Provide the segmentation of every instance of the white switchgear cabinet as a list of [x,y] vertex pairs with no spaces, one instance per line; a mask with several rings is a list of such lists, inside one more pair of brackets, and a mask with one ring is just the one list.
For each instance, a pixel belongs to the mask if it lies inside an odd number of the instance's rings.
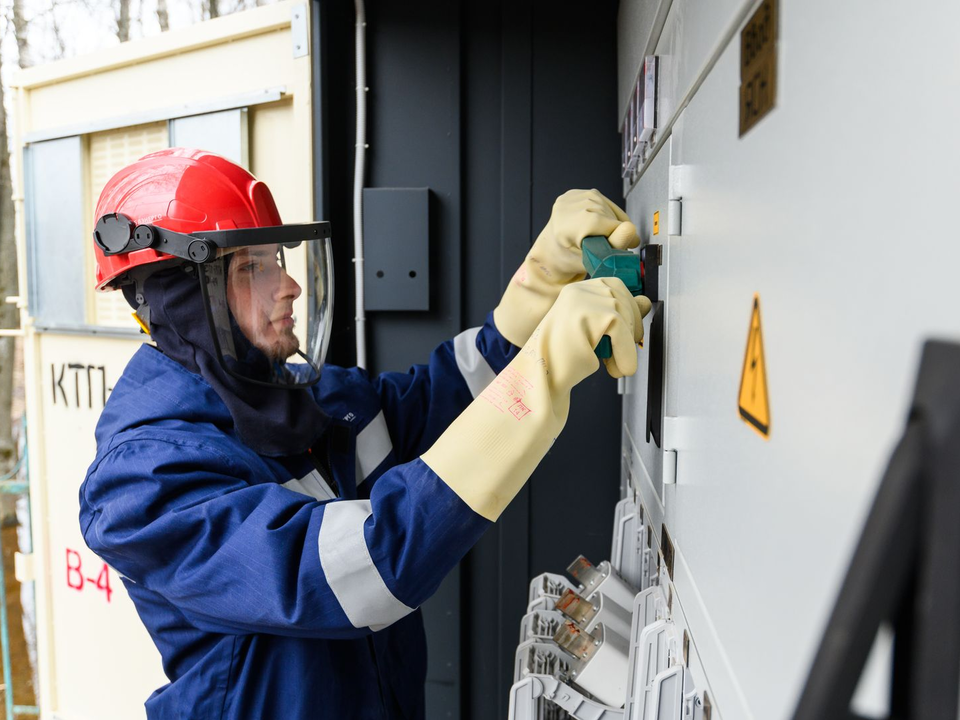
[[[244,165],[271,187],[285,223],[313,221],[312,114],[308,3],[282,2],[83,57],[22,71],[15,78],[18,197],[21,290],[24,294],[25,364],[34,542],[32,561],[38,600],[39,704],[44,718],[124,720],[143,716],[143,702],[165,682],[158,655],[115,573],[85,547],[78,524],[78,490],[95,451],[94,427],[110,390],[142,339],[120,293],[94,294],[92,227],[95,203],[103,185],[115,171],[148,152],[183,143],[215,150]],[[302,272],[302,258],[294,258],[293,273]]]
[[[960,286],[955,279],[960,247],[950,240],[957,223],[955,196],[960,147],[952,120],[960,116],[958,49],[945,28],[958,26],[960,8],[929,3],[911,5],[778,1],[775,107],[743,136],[739,135],[740,31],[760,3],[675,1],[620,3],[620,102],[623,110],[644,54],[661,57],[660,96],[675,110],[660,114],[662,147],[634,184],[625,183],[626,207],[645,241],[665,246],[660,288],[666,317],[664,431],[662,449],[645,442],[646,377],[628,380],[624,406],[624,451],[632,461],[630,472],[655,530],[664,521],[675,546],[674,588],[719,711],[727,718],[788,718],[791,714],[881,474],[905,420],[923,340],[930,337],[960,338]],[[738,398],[754,295],[759,295],[770,418],[770,439],[761,438],[738,415]],[[653,213],[668,214],[673,198],[683,213],[678,235],[652,234]]]
[[[783,720],[791,717],[883,471],[906,419],[923,342],[929,338],[960,339],[960,245],[956,244],[960,100],[960,50],[953,37],[960,18],[957,5],[778,0],[774,6],[773,76],[765,75],[773,107],[743,133],[741,127],[741,64],[752,48],[740,36],[762,4],[754,1],[623,0],[619,15],[619,120],[644,146],[624,142],[624,203],[645,244],[660,245],[659,299],[663,301],[663,385],[661,442],[648,441],[648,379],[655,342],[648,317],[639,372],[623,384],[623,502],[616,508],[612,560],[637,591],[632,644],[666,660],[637,676],[633,653],[625,707],[598,707],[571,676],[570,655],[531,654],[529,648],[546,642],[546,632],[520,646],[516,692],[539,698],[536,712],[552,717],[611,718],[707,717],[731,720]],[[853,704],[865,716],[883,717],[889,670],[888,637],[871,660]],[[744,420],[739,410],[745,368],[765,382],[767,438]],[[653,133],[630,117],[650,68],[649,58],[656,58],[658,109]],[[755,300],[760,310],[762,358],[752,351]],[[523,668],[551,675],[547,682],[523,684]],[[664,691],[683,704],[693,691],[701,704],[671,706]],[[655,677],[663,700],[649,704]],[[564,591],[556,578],[535,585]],[[565,694],[557,678],[566,678],[574,689]]]

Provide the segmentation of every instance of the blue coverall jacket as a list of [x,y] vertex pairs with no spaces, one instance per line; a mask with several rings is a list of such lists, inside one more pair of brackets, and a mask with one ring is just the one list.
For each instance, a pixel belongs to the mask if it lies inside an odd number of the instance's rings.
[[424,718],[425,641],[419,607],[489,526],[418,458],[517,351],[495,329],[491,315],[483,327],[465,332],[435,349],[427,365],[370,379],[364,371],[326,366],[313,393],[331,419],[328,450],[329,479],[306,456],[276,459],[258,455],[239,441],[226,405],[204,380],[148,345],[137,351],[111,394],[97,428],[98,452],[80,491],[80,524],[87,545],[118,572],[161,655],[168,682],[145,702],[149,719],[296,720],[310,718]]

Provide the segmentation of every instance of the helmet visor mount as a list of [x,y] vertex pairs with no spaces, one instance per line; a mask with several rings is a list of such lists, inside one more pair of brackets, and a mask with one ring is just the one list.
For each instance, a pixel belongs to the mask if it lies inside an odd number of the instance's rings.
[[221,367],[230,375],[248,382],[272,387],[303,388],[318,382],[332,327],[333,279],[329,222],[322,222],[253,228],[178,233],[154,225],[137,225],[125,215],[111,214],[99,219],[94,239],[105,255],[132,252],[149,248],[177,257],[196,268],[207,321]]

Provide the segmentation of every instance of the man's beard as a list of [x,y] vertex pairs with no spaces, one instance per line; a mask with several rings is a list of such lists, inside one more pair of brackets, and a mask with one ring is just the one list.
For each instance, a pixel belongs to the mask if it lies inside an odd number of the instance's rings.
[[272,346],[268,354],[272,362],[283,362],[296,354],[300,346],[300,341],[292,329],[282,331],[279,335],[279,339]]

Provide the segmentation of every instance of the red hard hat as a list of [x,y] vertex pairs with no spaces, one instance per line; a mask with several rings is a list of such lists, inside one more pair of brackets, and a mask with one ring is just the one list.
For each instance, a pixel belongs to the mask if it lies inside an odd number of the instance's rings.
[[[101,192],[96,209],[95,222],[107,214],[121,213],[132,219],[135,224],[149,224],[184,234],[205,230],[219,230],[277,226],[283,224],[268,187],[241,167],[222,157],[202,150],[171,148],[147,155],[115,174]],[[116,289],[117,283],[131,269],[174,259],[174,256],[149,248],[127,253],[106,256],[98,245],[94,242],[97,265],[96,290],[101,291]]]

